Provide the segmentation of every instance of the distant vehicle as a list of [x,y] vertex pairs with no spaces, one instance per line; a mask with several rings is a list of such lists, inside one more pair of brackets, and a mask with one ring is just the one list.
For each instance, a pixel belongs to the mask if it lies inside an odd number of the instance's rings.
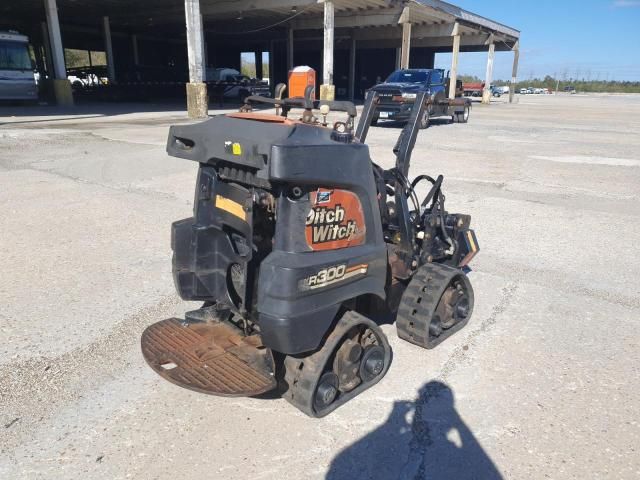
[[34,73],[35,68],[31,59],[29,52],[29,40],[27,36],[18,34],[17,32],[11,31],[7,32],[0,32],[0,100],[37,100],[38,96],[36,80]]
[[85,67],[76,67],[67,69],[67,79],[71,82],[72,88],[76,90],[80,89],[108,84],[107,69],[103,66],[87,66]]
[[540,93],[545,94],[549,94],[551,93],[548,88],[542,88],[542,92]]
[[543,89],[541,88],[534,88],[534,89],[533,93],[536,94],[540,94],[544,93]]
[[491,86],[490,89],[492,96],[499,98],[502,94],[502,88],[500,87],[495,86]]
[[565,86],[564,89],[565,92],[570,93],[576,93],[576,90],[574,86]]
[[464,96],[467,97],[471,96],[472,97],[478,97],[482,96],[482,92],[484,88],[484,82],[464,82],[463,85]]
[[535,92],[534,93],[534,89],[533,87],[529,87],[528,86],[526,94],[527,93],[528,94],[534,94]]
[[370,89],[377,92],[379,103],[372,121],[374,125],[381,119],[404,121],[408,120],[418,93],[426,91],[428,95],[426,97],[427,106],[420,120],[420,128],[427,128],[432,117],[449,117],[451,120],[466,123],[470,115],[471,103],[469,99],[457,97],[458,89],[456,84],[456,99],[450,100],[447,94],[450,87],[450,80],[443,69],[400,69],[392,73],[385,82],[376,85]]
[[268,82],[253,79],[241,74],[238,70],[223,67],[221,68],[206,68],[206,82],[222,82],[230,85],[224,86],[223,95],[226,98],[237,98],[242,101],[247,97],[253,95],[267,97],[271,97],[271,91]]
[[510,90],[510,88],[507,84],[506,86],[502,86],[494,87],[499,90],[502,95],[506,95],[509,94]]
[[520,94],[527,94],[529,93],[527,88],[521,88],[519,91]]

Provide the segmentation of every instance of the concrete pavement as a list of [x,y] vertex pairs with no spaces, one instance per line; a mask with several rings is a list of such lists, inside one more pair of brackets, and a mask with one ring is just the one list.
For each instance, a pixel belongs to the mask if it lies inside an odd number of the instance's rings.
[[[481,248],[470,275],[476,292],[476,309],[467,328],[429,352],[397,339],[393,326],[384,326],[395,355],[386,379],[323,420],[309,419],[282,400],[226,399],[198,394],[164,382],[146,366],[139,351],[139,337],[146,325],[194,307],[175,296],[170,270],[169,223],[190,215],[196,165],[163,153],[168,124],[186,121],[178,110],[127,113],[124,108],[101,114],[10,116],[0,109],[0,301],[0,479],[142,478],[285,479],[420,479],[424,478],[607,479],[640,479],[640,348],[640,283],[637,279],[640,236],[640,96],[519,96],[519,104],[475,105],[468,125],[436,123],[419,135],[410,173],[444,174],[448,209],[471,214]],[[373,160],[389,168],[398,127],[381,124],[369,134]]]

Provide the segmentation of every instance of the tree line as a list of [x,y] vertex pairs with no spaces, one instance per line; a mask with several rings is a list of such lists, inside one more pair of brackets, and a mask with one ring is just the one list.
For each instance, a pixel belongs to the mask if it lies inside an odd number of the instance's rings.
[[[640,93],[640,81],[592,80],[570,78],[565,80],[557,79],[552,76],[547,75],[543,79],[537,78],[517,81],[516,86],[516,90],[523,88],[546,88],[550,91],[555,91],[557,87],[559,91],[563,91],[568,87],[573,87],[577,91],[582,92],[605,93]],[[472,75],[462,75],[458,78],[466,83],[477,82],[483,82],[484,80]],[[506,86],[510,85],[510,81],[506,80],[495,80],[493,84],[497,86]]]

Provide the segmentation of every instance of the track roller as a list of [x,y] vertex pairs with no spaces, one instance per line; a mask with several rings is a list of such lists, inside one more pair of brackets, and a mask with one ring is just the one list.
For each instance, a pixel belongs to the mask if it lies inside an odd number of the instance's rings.
[[308,356],[286,356],[284,362],[284,380],[286,388],[283,394],[284,398],[308,416],[318,418],[326,415],[376,383],[387,373],[391,360],[391,350],[385,335],[375,322],[353,311],[347,311],[338,321],[320,349]]
[[425,264],[416,272],[404,293],[397,313],[396,326],[399,337],[409,342],[427,349],[433,348],[466,325],[472,314],[474,302],[474,295],[472,286],[467,276],[459,269],[439,264]]

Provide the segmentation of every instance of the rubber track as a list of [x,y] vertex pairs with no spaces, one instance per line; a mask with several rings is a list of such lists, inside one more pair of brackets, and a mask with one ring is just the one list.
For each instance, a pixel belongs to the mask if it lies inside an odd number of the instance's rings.
[[[335,327],[319,350],[305,357],[299,357],[287,356],[284,361],[285,374],[284,378],[287,388],[282,396],[290,403],[310,417],[321,418],[380,381],[386,373],[391,363],[391,350],[385,335],[376,323],[364,316],[352,311],[347,311],[338,321]],[[313,407],[313,398],[320,376],[324,373],[327,363],[333,356],[341,341],[350,329],[361,324],[373,331],[379,343],[385,349],[385,363],[383,371],[369,383],[362,383],[352,391],[339,395],[337,399],[324,410],[317,413]]]
[[[398,310],[396,321],[397,334],[402,339],[424,348],[430,349],[436,346],[466,325],[472,315],[474,298],[472,286],[466,275],[459,269],[444,265],[431,263],[421,266],[413,276],[402,297]],[[469,292],[469,313],[466,318],[448,329],[444,330],[438,337],[431,337],[429,333],[429,325],[442,295],[451,282],[455,277],[460,277]]]

